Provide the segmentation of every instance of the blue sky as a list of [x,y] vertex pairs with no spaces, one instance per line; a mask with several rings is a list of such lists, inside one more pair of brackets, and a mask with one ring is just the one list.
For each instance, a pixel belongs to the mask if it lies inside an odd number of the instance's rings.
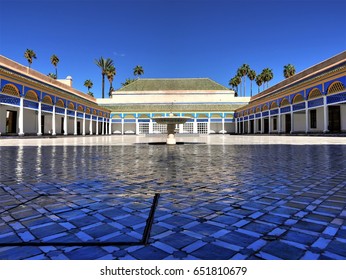
[[[196,0],[126,0],[78,0],[45,1],[1,0],[0,33],[0,54],[25,65],[28,63],[23,55],[27,48],[32,49],[36,52],[38,59],[33,62],[32,68],[46,74],[55,70],[50,63],[50,55],[55,54],[61,59],[58,66],[59,78],[64,78],[68,75],[73,76],[73,86],[77,89],[87,92],[83,84],[86,79],[91,79],[95,85],[91,90],[97,97],[101,97],[101,72],[93,61],[101,56],[113,59],[117,72],[113,86],[118,89],[126,78],[133,78],[133,67],[141,64],[145,72],[142,78],[208,77],[226,86],[241,64],[246,63],[259,74],[263,68],[270,67],[274,73],[273,85],[283,79],[283,66],[289,63],[293,64],[298,72],[341,52],[346,49],[346,0],[327,0],[323,1],[309,0],[245,0],[241,1],[221,0],[200,1]],[[106,93],[109,86],[107,80]]]

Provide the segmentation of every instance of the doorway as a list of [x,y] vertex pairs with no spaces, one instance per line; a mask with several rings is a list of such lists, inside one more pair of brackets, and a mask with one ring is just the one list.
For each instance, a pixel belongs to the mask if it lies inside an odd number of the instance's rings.
[[64,122],[65,118],[63,117],[61,117],[61,134],[64,134],[65,133],[64,128]]
[[45,116],[43,115],[41,115],[41,133],[44,134],[45,132],[44,127],[45,129]]
[[77,124],[77,135],[80,135],[81,133],[81,129],[80,128],[81,124],[80,126],[80,121],[78,121]]
[[289,134],[291,130],[291,116],[290,114],[286,114],[285,117],[285,133]]
[[266,118],[264,120],[264,132],[265,134],[269,133],[269,120],[270,119]]
[[331,132],[339,132],[341,131],[340,106],[328,106],[328,115],[329,119],[328,126],[328,130]]
[[10,134],[14,134],[17,133],[17,111],[6,110],[6,133]]

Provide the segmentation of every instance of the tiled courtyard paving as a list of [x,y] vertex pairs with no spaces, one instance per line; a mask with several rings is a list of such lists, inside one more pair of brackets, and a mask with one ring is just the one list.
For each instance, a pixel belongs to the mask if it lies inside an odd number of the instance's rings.
[[[145,139],[127,141],[126,145],[117,145],[119,137],[109,136],[101,140],[96,137],[63,139],[44,139],[49,145],[20,146],[27,139],[0,139],[0,242],[8,246],[0,246],[0,259],[223,259],[346,259],[346,145],[309,145],[309,137],[297,137],[297,144],[302,138],[306,145],[276,144],[258,144],[246,145],[246,136],[241,145],[231,145],[235,139],[228,135],[215,138],[215,146],[212,138],[203,138],[203,144],[178,145],[174,146],[141,144]],[[140,242],[155,192],[160,195],[148,245],[116,246],[10,246],[11,242]],[[194,143],[198,138],[185,139]],[[281,139],[286,144],[286,137],[276,137]]]

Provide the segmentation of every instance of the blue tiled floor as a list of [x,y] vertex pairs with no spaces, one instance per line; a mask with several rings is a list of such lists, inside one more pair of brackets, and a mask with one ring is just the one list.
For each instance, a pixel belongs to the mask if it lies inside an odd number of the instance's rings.
[[79,247],[61,246],[51,247],[0,247],[0,259],[346,259],[346,153],[346,145],[236,145],[180,145],[173,147],[149,145],[127,146],[84,146],[0,147],[0,243],[28,241],[78,242],[93,241],[140,242],[155,193],[161,193],[148,245]]

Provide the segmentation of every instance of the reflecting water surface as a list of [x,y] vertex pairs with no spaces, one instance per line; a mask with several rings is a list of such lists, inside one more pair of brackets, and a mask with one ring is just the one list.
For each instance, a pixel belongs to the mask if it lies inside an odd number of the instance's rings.
[[[45,241],[68,242],[107,241],[136,242],[141,239],[155,192],[161,194],[151,234],[151,243],[159,242],[160,252],[153,256],[151,247],[130,249],[123,252],[132,258],[143,259],[151,258],[160,259],[166,258],[171,253],[182,258],[217,259],[228,259],[240,252],[247,258],[263,258],[262,252],[285,259],[300,259],[323,232],[326,250],[333,252],[335,258],[345,258],[346,254],[341,248],[345,245],[345,221],[346,197],[346,145],[178,145],[174,146],[137,144],[124,146],[44,146],[0,147],[0,242]],[[25,253],[19,248],[0,251],[0,259],[28,258],[37,252],[33,249]],[[94,259],[96,254],[94,250],[65,251],[67,258]],[[116,251],[111,255],[99,248],[99,257],[116,258],[124,256]],[[284,243],[277,241],[270,242],[264,237],[278,232]],[[54,258],[62,252],[43,253],[44,258]],[[263,244],[260,252],[248,248],[252,244]],[[198,240],[202,240],[199,246],[190,251],[191,246]],[[291,241],[298,242],[299,246],[286,248]]]

